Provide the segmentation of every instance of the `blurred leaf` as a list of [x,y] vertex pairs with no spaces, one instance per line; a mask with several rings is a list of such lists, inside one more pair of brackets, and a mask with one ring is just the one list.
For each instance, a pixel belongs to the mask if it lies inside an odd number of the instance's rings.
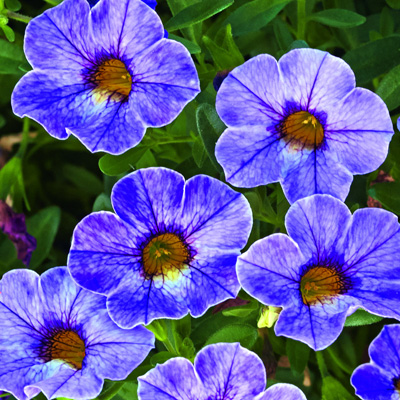
[[391,8],[396,9],[400,9],[400,0],[386,0],[386,2]]
[[205,346],[215,343],[224,342],[230,342],[228,343],[238,342],[244,347],[251,349],[254,345],[258,337],[258,333],[256,328],[248,324],[238,324],[233,324],[227,325],[217,331],[206,340]]
[[16,12],[14,11],[19,11],[21,8],[22,7],[20,2],[17,0],[5,0],[6,7],[10,10]]
[[222,172],[222,168],[218,163],[215,156],[215,145],[219,137],[225,128],[225,126],[219,117],[215,110],[211,105],[205,103],[200,105],[196,111],[196,117],[197,127],[208,155],[216,170]]
[[358,85],[367,83],[376,77],[390,70],[394,67],[400,64],[400,36],[392,36],[381,39],[365,44],[347,52],[343,58],[352,68],[356,76]]
[[400,215],[400,182],[381,182],[383,183],[378,183],[374,185],[368,190],[368,194],[373,198],[381,202],[384,207],[389,210],[399,215]]
[[205,150],[203,142],[199,136],[196,136],[196,137],[193,144],[192,151],[192,155],[195,162],[198,167],[200,168],[202,167],[207,156],[207,154]]
[[231,307],[222,311],[223,316],[229,316],[241,318],[249,316],[252,313],[258,310],[259,307],[257,302],[254,301],[247,304],[240,306],[235,307]]
[[138,390],[138,384],[134,382],[124,382],[122,386],[113,397],[109,398],[115,400],[137,400],[138,398],[137,392]]
[[171,34],[169,34],[168,37],[168,39],[176,40],[177,41],[184,45],[190,53],[191,54],[197,54],[201,53],[201,48],[195,43],[191,41],[175,35]]
[[394,33],[395,26],[393,17],[392,13],[394,13],[388,7],[384,7],[381,13],[380,18],[380,31],[383,37],[389,36],[390,35]]
[[62,169],[63,175],[79,189],[86,193],[97,195],[103,190],[103,185],[100,179],[96,175],[84,168],[71,164],[65,164]]
[[288,49],[288,51],[293,50],[291,49],[304,48],[309,48],[309,45],[303,40],[296,40],[292,42]]
[[150,361],[152,365],[152,366],[156,366],[158,364],[162,364],[166,362],[168,360],[174,357],[174,354],[171,353],[167,351],[163,351],[158,353],[151,357]]
[[276,18],[273,23],[274,33],[277,40],[281,49],[282,50],[286,51],[293,42],[293,38],[292,34],[291,34],[287,24],[283,22],[280,18]]
[[107,154],[102,157],[99,161],[99,167],[104,174],[112,176],[118,175],[122,173],[132,169],[132,166],[138,162],[148,149],[148,147],[143,145],[139,145],[131,149],[120,155],[115,155]]
[[108,211],[113,212],[113,209],[110,197],[104,193],[101,193],[96,199],[93,205],[93,212],[103,211]]
[[60,224],[61,212],[59,207],[51,206],[40,211],[36,214],[28,219],[26,223],[28,233],[35,237],[37,242],[36,250],[33,252],[30,264],[30,268],[35,269],[41,265],[48,255],[52,246]]
[[380,321],[384,318],[382,317],[371,314],[366,311],[362,309],[358,309],[352,314],[346,318],[345,325],[347,327],[370,325]]
[[178,349],[179,355],[188,359],[194,359],[196,353],[196,349],[194,345],[192,340],[188,337],[185,337],[184,339],[179,345]]
[[250,32],[254,32],[259,30],[265,26],[276,17],[279,12],[288,4],[294,0],[275,0],[273,1],[257,0],[248,2],[238,8],[227,18],[226,23],[231,24],[232,30],[234,36],[239,36]]
[[233,4],[234,0],[202,0],[185,8],[169,20],[165,25],[165,29],[168,31],[176,31],[174,30],[185,28],[207,19],[229,7],[229,6]]
[[290,362],[291,368],[295,373],[299,374],[303,373],[307,365],[310,353],[310,347],[304,343],[294,340],[288,338],[286,342],[286,352]]
[[344,9],[328,9],[311,15],[308,20],[312,20],[328,26],[339,28],[349,28],[357,26],[365,23],[366,19],[365,17],[352,11]]
[[391,70],[385,76],[380,83],[376,92],[382,99],[386,104],[389,110],[390,111],[400,106],[400,64]]
[[0,231],[0,276],[11,269],[12,269],[13,264],[17,259],[17,250],[13,242],[9,239],[7,235]]
[[21,71],[19,68],[22,62],[25,62],[25,58],[24,53],[22,47],[15,43],[10,43],[5,40],[0,39],[0,74],[14,74],[21,75]]
[[1,27],[6,37],[9,42],[14,42],[15,40],[15,34],[13,30],[7,25],[2,25]]
[[151,149],[149,148],[143,155],[136,163],[136,166],[135,164],[136,169],[141,169],[150,167],[154,167],[158,166],[157,162],[155,158]]
[[347,391],[341,383],[331,376],[327,376],[323,379],[322,390],[322,400],[354,400],[353,396]]

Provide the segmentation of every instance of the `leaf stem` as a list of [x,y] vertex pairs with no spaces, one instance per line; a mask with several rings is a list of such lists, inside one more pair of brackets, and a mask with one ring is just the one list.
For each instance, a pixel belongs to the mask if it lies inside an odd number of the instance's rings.
[[297,0],[297,39],[301,40],[305,40],[306,22],[306,0]]
[[7,10],[6,15],[8,18],[28,24],[32,19],[31,17],[20,14],[9,10]]
[[323,353],[320,351],[318,351],[314,354],[316,354],[316,357],[318,365],[322,379],[330,375],[329,374],[324,358]]

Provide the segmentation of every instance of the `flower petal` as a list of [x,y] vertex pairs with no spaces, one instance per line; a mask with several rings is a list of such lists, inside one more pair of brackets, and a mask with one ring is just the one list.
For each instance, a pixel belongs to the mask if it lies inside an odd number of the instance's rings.
[[68,260],[68,267],[74,280],[87,289],[104,294],[108,294],[117,288],[123,278],[139,268],[139,259],[138,244],[141,238],[137,232],[124,223],[114,214],[102,211],[104,212],[93,213],[82,220],[77,226],[74,231],[72,244]]
[[198,175],[188,180],[185,185],[185,190],[182,213],[177,222],[182,228],[182,233],[187,243],[199,253],[205,248],[212,248],[220,251],[237,253],[247,242],[252,226],[252,214],[250,206],[245,197],[240,193],[234,191],[227,185],[217,180],[204,175]]
[[279,383],[274,385],[267,389],[268,390],[254,400],[307,400],[305,395],[300,389],[295,386],[290,384]]
[[292,302],[293,293],[300,292],[300,278],[299,274],[300,268],[304,261],[304,258],[295,242],[286,235],[282,234],[273,234],[252,244],[248,251],[243,254],[238,258],[237,267],[238,278],[243,288],[252,296],[256,298],[264,304],[272,306],[286,306]]
[[254,353],[240,346],[240,343],[217,343],[203,348],[197,355],[195,361],[195,368],[197,373],[204,384],[207,395],[211,398],[238,399],[253,398],[265,389],[266,383],[266,377],[265,368],[260,358]]
[[387,156],[389,143],[394,133],[393,126],[388,110],[384,102],[374,93],[368,90],[361,88],[356,88],[338,104],[336,101],[327,114],[327,120],[325,128],[325,134],[330,150],[336,153],[339,161],[353,174],[362,174],[373,171],[383,163]]
[[349,226],[351,222],[351,213],[347,206],[340,201],[328,195],[315,195],[297,201],[289,210],[286,215],[285,224],[289,235],[298,245],[306,260],[312,260],[316,264],[321,261],[332,260],[338,253],[342,253],[344,249],[344,241]]
[[134,226],[136,230],[146,235],[151,232],[155,233],[164,231],[172,227],[179,212],[181,205],[183,194],[184,180],[183,176],[174,171],[163,168],[149,168],[134,172],[123,178],[114,186],[111,198],[115,210],[119,217],[128,223]]

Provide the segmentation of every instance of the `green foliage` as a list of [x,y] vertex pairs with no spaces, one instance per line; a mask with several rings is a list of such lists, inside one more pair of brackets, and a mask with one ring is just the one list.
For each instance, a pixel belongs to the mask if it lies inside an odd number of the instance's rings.
[[363,309],[359,309],[356,311],[346,319],[345,326],[350,327],[357,326],[361,326],[373,324],[382,320],[384,318],[369,313]]
[[329,9],[310,15],[309,19],[320,23],[329,26],[339,28],[351,28],[365,23],[366,19],[365,17],[354,12],[348,10],[342,9]]
[[368,191],[369,195],[380,202],[384,207],[393,212],[400,215],[400,182],[381,182],[383,183],[378,183],[372,186]]
[[353,397],[345,388],[340,382],[331,376],[328,376],[323,379],[322,390],[322,400],[353,400]]
[[289,359],[290,364],[293,371],[297,374],[303,374],[304,370],[307,365],[310,353],[310,347],[302,342],[293,340],[291,339],[287,339],[286,344],[286,353]]

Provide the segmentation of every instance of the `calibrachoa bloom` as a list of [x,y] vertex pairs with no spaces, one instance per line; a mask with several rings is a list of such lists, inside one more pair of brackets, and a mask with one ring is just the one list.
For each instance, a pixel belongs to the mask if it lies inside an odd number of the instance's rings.
[[360,366],[355,370],[351,378],[351,384],[355,387],[357,396],[365,400],[398,400],[400,397],[400,325],[386,325],[376,339],[371,344],[369,348],[369,353],[371,362]]
[[354,174],[363,174],[375,170],[386,159],[389,141],[394,133],[389,113],[383,101],[374,93],[363,88],[355,88],[355,78],[351,69],[344,61],[325,52],[312,49],[295,49],[284,55],[278,62],[270,55],[258,55],[233,70],[225,80],[218,91],[216,106],[218,114],[228,127],[216,144],[216,158],[223,168],[228,182],[239,187],[252,187],[280,181],[289,203],[316,193],[330,194],[342,200],[347,196]]
[[235,267],[237,257],[247,241],[252,225],[251,209],[245,197],[218,180],[202,175],[196,176],[185,182],[183,176],[172,170],[161,168],[149,168],[134,172],[120,180],[113,189],[111,198],[116,214],[108,212],[92,213],[80,222],[75,229],[68,262],[72,277],[83,287],[108,296],[107,305],[111,317],[120,327],[127,328],[142,323],[148,324],[155,318],[180,318],[189,312],[196,317],[202,315],[209,307],[237,295],[239,288]]
[[196,69],[187,49],[180,43],[164,38],[164,30],[160,18],[150,7],[140,0],[101,0],[92,9],[87,0],[64,0],[59,6],[49,9],[29,23],[25,37],[25,53],[33,69],[22,78],[14,90],[12,98],[13,111],[19,116],[28,116],[42,124],[51,135],[64,140],[71,134],[79,138],[90,151],[105,151],[116,155],[140,143],[147,126],[158,127],[170,123],[199,91],[199,83]]
[[17,250],[17,255],[18,259],[22,260],[25,265],[28,266],[33,252],[36,248],[36,239],[27,233],[24,214],[15,213],[7,203],[0,199],[0,230],[7,235],[12,242]]
[[296,400],[307,400],[302,391],[293,385],[285,384],[276,384],[265,391],[266,383],[266,373],[262,360],[254,353],[242,347],[237,343],[219,343],[207,346],[198,353],[194,361],[194,366],[189,360],[180,357],[169,360],[162,365],[158,365],[143,376],[138,378],[138,396],[140,400],[167,400],[171,399],[182,400]]
[[395,215],[385,210],[368,208],[357,210],[352,216],[346,205],[329,195],[315,195],[296,202],[289,210],[286,216],[286,226],[288,235],[274,234],[256,242],[238,260],[237,268],[239,280],[245,290],[254,297],[267,305],[283,308],[275,327],[275,333],[305,342],[315,350],[321,350],[333,343],[342,330],[347,315],[359,307],[377,315],[400,319],[399,303],[400,299],[400,226]]
[[129,330],[120,329],[108,316],[105,297],[90,292],[78,287],[70,277],[67,268],[57,267],[46,272],[40,277],[31,270],[16,270],[6,273],[0,282],[0,389],[10,392],[19,400],[26,400],[36,396],[41,390],[48,398],[63,397],[74,399],[88,399],[96,397],[101,391],[104,379],[120,380],[125,379],[130,372],[140,364],[154,346],[154,335],[143,327],[139,327]]

